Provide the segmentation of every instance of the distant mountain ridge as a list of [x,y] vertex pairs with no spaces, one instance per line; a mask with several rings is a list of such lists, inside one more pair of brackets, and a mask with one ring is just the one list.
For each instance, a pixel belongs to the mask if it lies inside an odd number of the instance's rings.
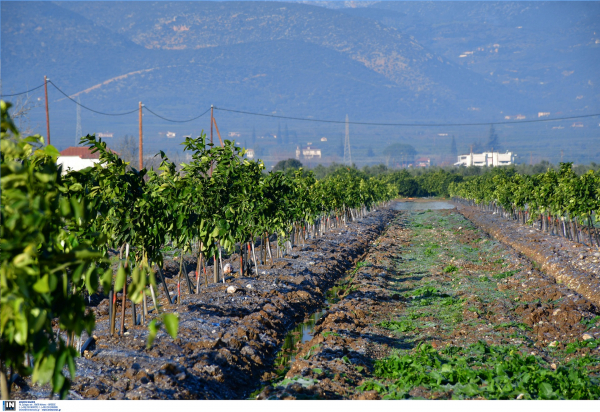
[[[586,43],[579,40],[597,25],[598,5],[579,5],[571,12],[552,4],[490,3],[367,2],[362,8],[351,8],[337,3],[247,2],[2,2],[2,86],[4,92],[19,91],[38,84],[46,74],[68,94],[79,94],[82,102],[101,111],[115,113],[134,109],[140,100],[170,119],[190,119],[211,105],[288,116],[343,120],[347,113],[354,120],[381,122],[498,122],[519,114],[532,118],[540,111],[576,114],[600,111],[600,76],[595,68],[600,45],[591,40]],[[52,117],[59,133],[67,136],[74,127],[74,105],[63,97],[52,91]],[[567,21],[556,26],[560,35],[554,49],[542,45],[551,30],[542,24],[518,33],[513,25],[562,11]],[[135,121],[128,118],[103,118],[89,114],[86,125],[98,131],[107,121],[114,130],[132,130]],[[277,125],[268,119],[230,116],[226,123],[231,130],[244,130],[247,136],[252,125]],[[331,133],[326,125],[305,126],[315,136]],[[147,133],[157,133],[167,127],[148,118]],[[355,142],[367,151],[368,141],[358,137]],[[172,125],[172,129],[186,134],[186,125]],[[496,40],[502,43],[497,53],[491,48]],[[488,16],[498,22],[480,21]]]

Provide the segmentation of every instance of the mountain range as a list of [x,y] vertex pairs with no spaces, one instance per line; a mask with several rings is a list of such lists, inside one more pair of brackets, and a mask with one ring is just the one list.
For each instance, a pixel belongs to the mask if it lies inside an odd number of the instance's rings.
[[[2,1],[2,92],[11,93],[37,86],[46,74],[60,89],[89,108],[113,114],[135,109],[140,101],[156,113],[174,121],[192,118],[213,106],[272,115],[340,120],[349,114],[350,120],[381,123],[495,123],[518,117],[537,118],[540,112],[561,117],[600,112],[600,6],[595,2],[19,2]],[[295,147],[328,136],[327,143],[319,143],[332,161],[338,156],[344,125],[310,123],[216,111],[222,134],[231,134],[250,146],[262,146],[266,157],[278,158],[293,155]],[[461,151],[486,135],[489,126],[474,128],[414,128],[352,126],[355,160],[363,163],[378,162],[380,157],[368,158],[369,149],[382,156],[386,145],[400,141],[414,144],[419,153],[444,159],[450,143],[443,138],[455,134]],[[560,150],[567,150],[576,161],[598,160],[600,150],[578,149],[599,140],[598,118],[582,121],[582,130],[570,128],[573,122],[563,124],[564,129],[551,129],[556,124],[497,127],[505,148],[521,152],[535,150],[535,155],[556,160]],[[206,117],[184,124],[169,122],[146,113],[143,122],[149,150],[173,146],[185,134],[194,134],[210,126]],[[60,147],[75,143],[76,110],[72,102],[50,87],[53,142]],[[137,115],[107,117],[82,110],[82,132],[112,131],[117,136],[137,132]],[[45,131],[42,106],[30,110],[34,130]],[[282,142],[272,138],[286,125],[300,137]],[[551,145],[538,139],[548,130],[552,130]],[[176,132],[176,140],[165,140],[166,131]]]

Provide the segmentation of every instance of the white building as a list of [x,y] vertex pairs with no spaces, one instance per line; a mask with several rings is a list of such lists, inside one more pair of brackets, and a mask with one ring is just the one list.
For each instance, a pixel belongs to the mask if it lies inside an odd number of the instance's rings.
[[88,147],[70,147],[60,152],[60,155],[57,159],[57,165],[63,165],[62,174],[66,174],[70,170],[80,170],[93,165],[99,162],[99,152],[92,153]]
[[472,153],[458,156],[458,162],[453,165],[457,166],[505,166],[514,164],[516,155],[511,152],[502,153],[496,152],[485,152],[481,154],[476,154]]
[[246,151],[246,155],[249,159],[253,159],[255,157],[255,153],[254,149],[247,149]]
[[308,145],[307,147],[302,149],[301,150],[299,146],[297,146],[296,153],[296,159],[300,160],[302,154],[302,158],[305,159],[321,158],[321,149],[312,148]]

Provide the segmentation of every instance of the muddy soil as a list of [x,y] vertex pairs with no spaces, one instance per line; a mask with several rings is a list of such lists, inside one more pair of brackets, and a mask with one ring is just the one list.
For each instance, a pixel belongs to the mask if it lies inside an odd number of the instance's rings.
[[[92,302],[96,320],[95,340],[77,361],[77,373],[69,398],[77,399],[243,399],[260,386],[263,374],[267,380],[287,332],[324,305],[326,291],[351,268],[398,212],[388,209],[381,209],[356,222],[333,229],[324,235],[294,248],[292,254],[275,260],[274,264],[260,265],[258,275],[228,278],[225,282],[201,287],[198,294],[188,294],[185,281],[181,286],[182,303],[173,306],[160,286],[159,303],[163,311],[179,313],[179,332],[176,341],[160,330],[151,349],[146,349],[147,328],[141,325],[133,326],[131,306],[127,304],[124,335],[109,336],[108,299],[102,295],[94,296]],[[12,386],[12,395],[17,399],[48,397],[49,386],[39,387],[21,379]],[[171,295],[176,295],[178,263],[169,259],[165,268],[167,285]],[[229,259],[237,273],[239,269],[239,256],[234,255]],[[121,310],[119,295],[116,321],[119,326]],[[188,270],[195,270],[195,262],[187,261]],[[153,309],[147,322],[156,314]]]
[[[460,385],[447,385],[441,388],[402,380],[402,375],[393,379],[381,372],[386,361],[408,355],[408,362],[418,362],[416,355],[423,345],[430,345],[436,356],[452,348],[468,348],[478,344],[510,349],[510,357],[521,356],[530,366],[548,374],[548,383],[557,376],[563,377],[575,370],[572,361],[582,361],[586,385],[598,388],[600,375],[600,310],[594,303],[546,273],[520,253],[491,238],[455,210],[428,210],[417,212],[403,212],[378,239],[367,255],[338,286],[342,299],[328,308],[312,332],[313,338],[302,345],[284,377],[272,376],[272,381],[257,394],[257,399],[388,399],[409,398],[446,399],[454,397],[485,398],[569,397],[565,389],[554,389],[546,394],[510,392],[510,388],[503,395],[485,396],[487,383],[475,388],[471,394],[459,391]],[[463,370],[476,371],[485,367],[465,356]]]
[[595,304],[600,307],[600,249],[595,246],[586,246],[563,237],[553,236],[534,227],[521,225],[512,220],[507,220],[497,215],[480,211],[476,208],[458,205],[459,212],[472,221],[480,228],[502,242],[513,248],[539,264],[544,272],[549,274],[559,283],[563,283]]

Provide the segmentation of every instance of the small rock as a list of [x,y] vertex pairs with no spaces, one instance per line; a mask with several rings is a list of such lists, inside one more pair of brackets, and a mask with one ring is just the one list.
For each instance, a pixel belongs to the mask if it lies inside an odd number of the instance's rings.
[[227,293],[232,294],[234,294],[237,290],[238,289],[234,286],[229,286],[227,289]]
[[226,275],[231,273],[232,271],[232,267],[230,263],[228,263],[223,267],[223,271]]
[[557,341],[554,341],[550,343],[549,346],[550,347],[556,347],[558,345]]
[[518,400],[523,399],[524,395],[523,393],[522,393],[518,395],[516,399]]
[[251,289],[254,287],[250,284],[248,284],[247,283],[246,288]]
[[561,310],[562,309],[557,309],[553,311],[553,316],[556,316]]
[[587,333],[582,335],[582,339],[585,341],[589,340],[594,339],[593,336]]
[[554,370],[556,370],[557,366],[555,363],[553,363],[549,366]]

